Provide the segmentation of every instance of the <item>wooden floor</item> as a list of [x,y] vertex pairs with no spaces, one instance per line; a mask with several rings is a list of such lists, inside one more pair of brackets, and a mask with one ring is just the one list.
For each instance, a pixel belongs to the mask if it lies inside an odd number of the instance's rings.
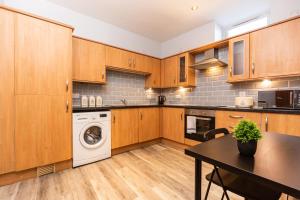
[[[177,199],[190,200],[194,198],[194,160],[184,154],[181,150],[177,150],[162,144],[158,144],[148,147],[117,155],[109,159],[88,165],[41,177],[6,186],[0,187],[0,200],[6,199],[27,200],[52,199],[56,200],[61,199],[91,200],[96,199],[107,199],[111,200],[116,199],[137,199],[135,200],[147,199],[151,200],[162,199],[170,200]],[[220,199],[222,191],[219,187],[212,185],[211,191],[209,199]],[[203,175],[208,173],[212,170],[208,164],[204,164],[203,169]],[[231,199],[243,199],[235,195],[230,194]],[[207,181],[203,178],[202,184],[206,189]]]

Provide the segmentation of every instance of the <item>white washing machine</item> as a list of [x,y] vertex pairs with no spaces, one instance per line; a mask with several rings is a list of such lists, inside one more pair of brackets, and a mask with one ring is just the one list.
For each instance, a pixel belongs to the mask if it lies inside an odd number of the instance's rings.
[[73,113],[73,167],[75,167],[97,161],[110,157],[111,157],[111,115],[110,111],[103,111],[99,112],[89,112]]

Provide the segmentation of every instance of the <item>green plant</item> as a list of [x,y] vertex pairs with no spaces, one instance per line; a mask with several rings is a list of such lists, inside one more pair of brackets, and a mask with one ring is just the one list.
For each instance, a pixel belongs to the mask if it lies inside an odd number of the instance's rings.
[[247,120],[242,120],[235,126],[233,135],[237,140],[243,142],[241,143],[246,143],[250,141],[257,141],[262,138],[262,136],[261,131],[260,131],[255,123],[251,121]]

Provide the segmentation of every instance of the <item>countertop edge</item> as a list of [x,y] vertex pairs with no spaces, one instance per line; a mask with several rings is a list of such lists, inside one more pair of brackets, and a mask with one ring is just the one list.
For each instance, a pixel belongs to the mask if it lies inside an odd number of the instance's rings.
[[90,107],[85,108],[77,107],[73,107],[73,113],[86,112],[109,111],[108,110],[120,109],[141,108],[151,108],[155,107],[162,108],[166,107],[177,108],[194,109],[213,110],[228,111],[249,112],[266,113],[293,114],[300,115],[300,110],[296,110],[276,109],[272,109],[252,108],[243,108],[229,107],[209,106],[204,106],[184,105],[130,105],[124,106],[120,105],[122,106],[112,106],[98,107],[94,107],[90,108]]

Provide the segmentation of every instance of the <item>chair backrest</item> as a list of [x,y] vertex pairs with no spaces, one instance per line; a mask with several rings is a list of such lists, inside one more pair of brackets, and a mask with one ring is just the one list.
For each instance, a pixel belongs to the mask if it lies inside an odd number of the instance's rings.
[[205,137],[207,141],[213,139],[217,138],[216,137],[216,135],[220,134],[224,134],[225,135],[229,134],[229,131],[225,128],[217,128],[219,129],[215,129],[208,131],[205,135]]

